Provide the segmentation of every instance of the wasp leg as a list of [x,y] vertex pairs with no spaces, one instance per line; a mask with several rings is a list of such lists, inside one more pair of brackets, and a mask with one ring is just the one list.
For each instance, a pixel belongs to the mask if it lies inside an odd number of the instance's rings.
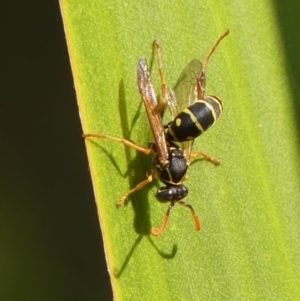
[[178,201],[179,204],[186,207],[190,209],[195,222],[195,229],[198,231],[202,230],[201,229],[201,224],[199,216],[197,214],[194,210],[191,204],[188,203],[183,201]]
[[210,156],[211,155],[208,155],[202,151],[200,150],[199,149],[196,153],[192,153],[190,156],[190,159],[194,159],[200,156],[202,156],[204,159],[213,163],[216,165],[219,165],[221,162],[221,160]]
[[212,55],[221,41],[228,35],[230,31],[229,30],[228,28],[225,33],[219,37],[219,39],[217,40],[215,44],[212,48],[205,61],[203,69],[206,70],[208,63]]
[[152,228],[151,231],[151,235],[156,236],[156,237],[161,236],[164,232],[165,230],[169,219],[170,213],[173,208],[175,203],[173,201],[169,206],[164,218],[162,224],[160,228]]
[[86,138],[91,138],[89,137],[97,138],[113,140],[121,143],[128,147],[130,147],[147,155],[149,155],[153,150],[153,144],[149,144],[147,148],[142,147],[130,141],[123,138],[117,138],[112,136],[100,134],[84,134],[83,137]]
[[161,106],[160,109],[161,117],[163,117],[166,105],[167,95],[167,86],[164,74],[162,67],[162,63],[161,50],[160,45],[158,40],[155,40],[154,43],[156,48],[158,63],[158,68],[161,80],[162,98]]
[[118,207],[123,206],[125,202],[132,193],[136,192],[136,191],[141,189],[147,185],[148,184],[152,182],[154,178],[154,171],[152,171],[147,175],[147,179],[141,182],[132,189],[125,194],[119,201],[117,204]]
[[206,82],[206,78],[205,73],[203,68],[201,72],[201,73],[197,79],[197,99],[200,100],[204,99],[205,90]]

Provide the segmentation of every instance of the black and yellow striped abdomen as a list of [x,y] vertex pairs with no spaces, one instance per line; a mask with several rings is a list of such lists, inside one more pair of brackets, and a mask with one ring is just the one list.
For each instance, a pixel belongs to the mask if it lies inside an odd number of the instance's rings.
[[186,141],[192,140],[196,138],[213,125],[220,115],[223,110],[223,105],[222,101],[219,97],[215,96],[207,96],[202,100],[198,100],[178,114],[173,121],[169,124],[167,132],[167,138],[173,141],[181,142]]

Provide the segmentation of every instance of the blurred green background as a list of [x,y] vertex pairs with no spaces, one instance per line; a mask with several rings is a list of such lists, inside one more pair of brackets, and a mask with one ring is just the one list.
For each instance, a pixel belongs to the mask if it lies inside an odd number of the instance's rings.
[[[26,1],[17,0],[1,3],[0,32],[0,89],[1,93],[0,108],[0,258],[0,300],[76,300],[112,300],[111,289],[106,265],[94,198],[78,113],[74,87],[58,1],[42,1],[38,0]],[[282,33],[283,47],[287,60],[287,68],[294,94],[291,105],[295,104],[295,117],[300,128],[300,97],[299,93],[300,73],[300,2],[295,0],[281,1],[273,1]]]
[[19,1],[1,2],[0,49],[1,59],[0,144],[0,300],[40,300],[112,300],[111,288],[104,255],[102,241],[83,139],[73,82],[60,10],[58,1]]

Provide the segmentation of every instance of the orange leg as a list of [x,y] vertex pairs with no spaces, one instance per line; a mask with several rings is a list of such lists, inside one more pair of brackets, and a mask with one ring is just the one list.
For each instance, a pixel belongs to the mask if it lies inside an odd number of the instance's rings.
[[149,155],[153,150],[151,146],[151,144],[146,148],[140,146],[130,141],[123,138],[117,138],[112,136],[100,134],[84,134],[83,137],[86,138],[96,138],[113,140],[121,143],[128,147],[130,147],[138,151],[142,152],[147,155]]
[[151,235],[156,236],[156,237],[161,236],[164,232],[166,228],[169,218],[170,213],[173,208],[175,203],[171,203],[169,206],[164,218],[162,224],[160,228],[152,228],[151,231]]
[[195,153],[193,153],[190,155],[190,159],[194,159],[200,156],[202,156],[204,159],[213,163],[216,165],[219,165],[221,162],[222,161],[218,159],[210,156],[203,152],[204,151],[199,150]]
[[137,185],[132,189],[125,194],[119,201],[117,204],[117,206],[122,206],[131,194],[138,190],[142,189],[144,187],[148,184],[152,182],[154,177],[154,171],[151,171],[151,173],[147,175],[147,179],[143,181]]
[[196,212],[194,210],[191,204],[188,203],[183,201],[181,201],[177,202],[181,205],[186,207],[190,209],[195,222],[195,229],[198,231],[202,230],[201,229],[201,224],[200,219]]
[[228,35],[230,31],[229,30],[228,28],[225,33],[219,37],[219,38],[212,48],[205,61],[203,69],[206,70],[208,63],[212,55],[221,41]]
[[164,74],[162,67],[162,63],[161,50],[160,45],[158,40],[155,40],[154,43],[156,48],[158,63],[158,68],[161,80],[162,85],[161,90],[162,88],[162,101],[160,109],[161,115],[161,117],[163,117],[165,108],[166,107],[167,93],[167,86]]

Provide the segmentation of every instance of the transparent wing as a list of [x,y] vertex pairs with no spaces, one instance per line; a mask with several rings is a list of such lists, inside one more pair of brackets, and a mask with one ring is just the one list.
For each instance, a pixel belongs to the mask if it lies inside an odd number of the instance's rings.
[[[197,100],[199,96],[199,90],[198,92],[199,84],[199,80],[201,76],[201,94],[204,94],[205,86],[205,76],[204,72],[203,65],[198,59],[194,59],[185,67],[181,73],[177,82],[173,90],[169,88],[168,93],[167,102],[173,121],[179,113]],[[184,153],[186,158],[189,160],[192,149],[194,140],[189,141],[181,142],[181,147]]]
[[157,101],[151,78],[147,63],[146,58],[141,58],[138,65],[137,75],[139,91],[143,99],[149,123],[153,135],[159,161],[163,164],[168,160],[168,153],[166,141],[165,136],[165,132],[160,110]]
[[176,95],[178,110],[181,111],[193,103],[197,100],[197,83],[200,76],[203,71],[203,65],[198,59],[194,59],[185,67],[181,73],[177,82],[174,88],[175,95]]

